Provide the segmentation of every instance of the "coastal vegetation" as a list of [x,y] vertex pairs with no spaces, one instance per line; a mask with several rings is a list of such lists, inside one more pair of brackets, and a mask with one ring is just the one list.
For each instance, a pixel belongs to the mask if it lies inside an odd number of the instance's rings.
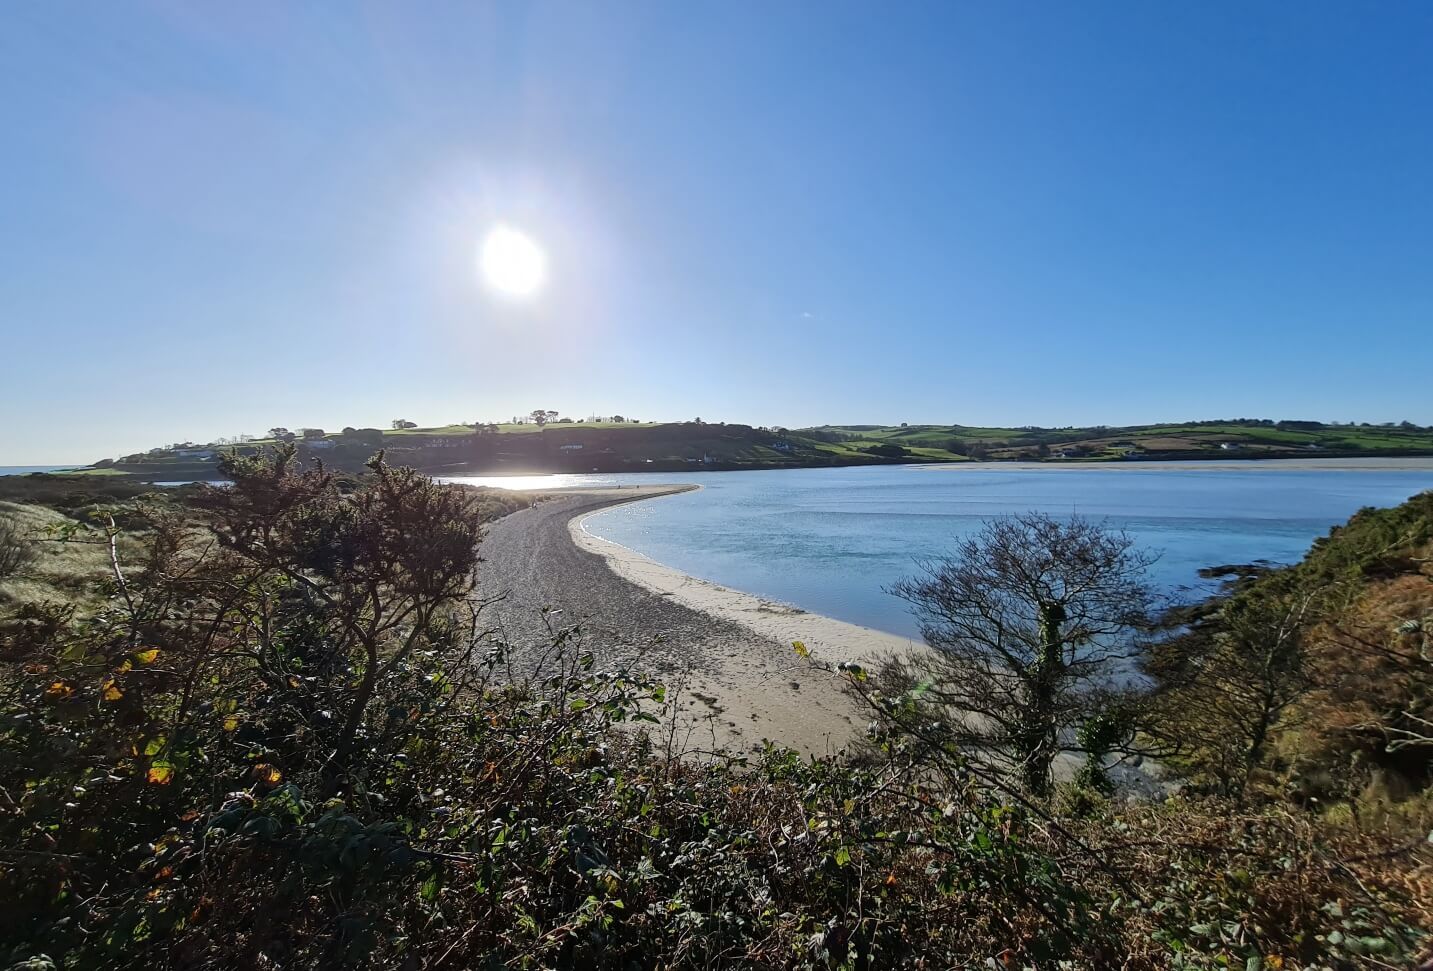
[[101,461],[75,474],[127,475],[160,482],[215,478],[221,454],[253,455],[262,449],[293,442],[306,458],[321,459],[332,468],[360,473],[368,457],[382,447],[396,462],[434,474],[525,474],[551,472],[589,472],[727,470],[968,461],[1031,461],[1066,463],[1111,461],[1400,456],[1433,455],[1433,430],[1406,422],[1375,425],[1253,419],[1118,427],[998,428],[956,425],[830,426],[796,429],[694,420],[664,423],[639,422],[621,415],[575,420],[538,408],[529,415],[506,423],[482,421],[423,428],[406,419],[393,419],[386,428],[301,429],[273,428],[263,437],[237,435],[202,445],[186,442]]
[[[987,683],[1009,700],[998,707],[947,679],[845,667],[815,675],[843,679],[872,724],[853,751],[809,759],[771,745],[747,753],[688,751],[668,688],[641,671],[606,667],[585,649],[582,625],[549,613],[550,640],[536,673],[514,676],[508,638],[473,592],[484,526],[531,501],[441,484],[377,458],[354,477],[304,463],[295,443],[273,453],[222,458],[224,485],[135,493],[131,482],[50,479],[5,510],[34,549],[27,565],[0,589],[0,963],[18,968],[246,967],[781,968],[1384,968],[1416,965],[1429,936],[1433,651],[1433,495],[1356,516],[1288,570],[1243,570],[1227,594],[1155,624],[1137,550],[1096,524],[1029,517],[1000,521],[903,589],[925,611],[934,649],[987,662]],[[1109,786],[1108,770],[1158,749],[1161,789],[1140,799]],[[1088,690],[1095,660],[1141,659],[1148,678],[1138,691]],[[952,730],[966,714],[1013,725],[978,737]],[[1081,751],[1088,773],[1052,770],[1054,750]]]

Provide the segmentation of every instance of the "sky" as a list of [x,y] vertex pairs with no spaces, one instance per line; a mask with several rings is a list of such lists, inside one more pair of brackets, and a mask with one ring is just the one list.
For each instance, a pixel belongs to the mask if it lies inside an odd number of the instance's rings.
[[[0,465],[91,461],[164,444],[286,428],[494,420],[533,410],[800,426],[820,423],[1113,424],[1226,417],[1433,421],[1433,3],[1229,2],[635,3],[49,2],[7,6],[0,47]],[[496,290],[478,268],[483,239],[497,226],[520,232],[546,255],[543,286],[521,298]]]

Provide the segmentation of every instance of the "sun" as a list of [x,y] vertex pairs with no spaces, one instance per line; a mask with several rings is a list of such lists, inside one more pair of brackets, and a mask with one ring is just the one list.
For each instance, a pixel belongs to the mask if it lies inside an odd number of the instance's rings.
[[510,227],[499,224],[489,231],[482,244],[479,262],[482,275],[491,288],[504,295],[519,298],[531,296],[541,288],[546,278],[547,261],[545,252],[530,236]]

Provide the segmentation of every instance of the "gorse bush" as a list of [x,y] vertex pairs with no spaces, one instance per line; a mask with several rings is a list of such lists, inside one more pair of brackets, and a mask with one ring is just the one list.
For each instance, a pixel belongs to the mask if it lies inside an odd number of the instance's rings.
[[[506,664],[509,647],[471,596],[484,510],[471,493],[374,462],[371,475],[350,489],[284,453],[227,463],[232,486],[202,490],[188,511],[161,503],[128,509],[114,520],[144,527],[145,557],[114,560],[103,609],[81,618],[64,605],[28,604],[0,639],[0,964],[40,968],[640,968],[1285,967],[1400,961],[1418,946],[1416,903],[1392,866],[1407,848],[1358,833],[1359,855],[1286,814],[1178,805],[1127,809],[1094,797],[1082,817],[1066,819],[951,748],[934,764],[894,720],[877,716],[864,758],[808,760],[772,747],[749,757],[682,758],[665,688],[633,672],[602,669],[583,648],[581,628],[554,626],[538,675],[516,682]],[[93,539],[106,543],[118,529],[106,520]]]

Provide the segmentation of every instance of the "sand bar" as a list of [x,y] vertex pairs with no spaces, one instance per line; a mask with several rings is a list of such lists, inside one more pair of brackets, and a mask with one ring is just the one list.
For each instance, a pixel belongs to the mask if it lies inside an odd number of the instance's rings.
[[818,658],[834,663],[868,663],[879,658],[916,649],[918,645],[910,639],[809,612],[789,604],[762,598],[682,573],[623,545],[598,537],[585,527],[591,513],[573,517],[568,526],[576,546],[604,557],[609,567],[621,578],[698,611],[739,624],[759,636],[789,645],[800,641]]
[[715,745],[745,751],[767,739],[817,755],[841,749],[861,731],[867,721],[841,689],[841,680],[797,657],[790,642],[801,639],[817,657],[831,662],[868,661],[889,651],[919,649],[904,638],[845,623],[692,578],[581,530],[580,520],[595,511],[622,503],[671,495],[695,486],[645,485],[554,492],[530,508],[504,517],[491,527],[481,546],[480,594],[504,597],[484,615],[500,626],[519,668],[538,659],[551,639],[548,624],[579,628],[583,650],[593,652],[600,667],[646,671],[682,689],[679,701],[693,749]]

